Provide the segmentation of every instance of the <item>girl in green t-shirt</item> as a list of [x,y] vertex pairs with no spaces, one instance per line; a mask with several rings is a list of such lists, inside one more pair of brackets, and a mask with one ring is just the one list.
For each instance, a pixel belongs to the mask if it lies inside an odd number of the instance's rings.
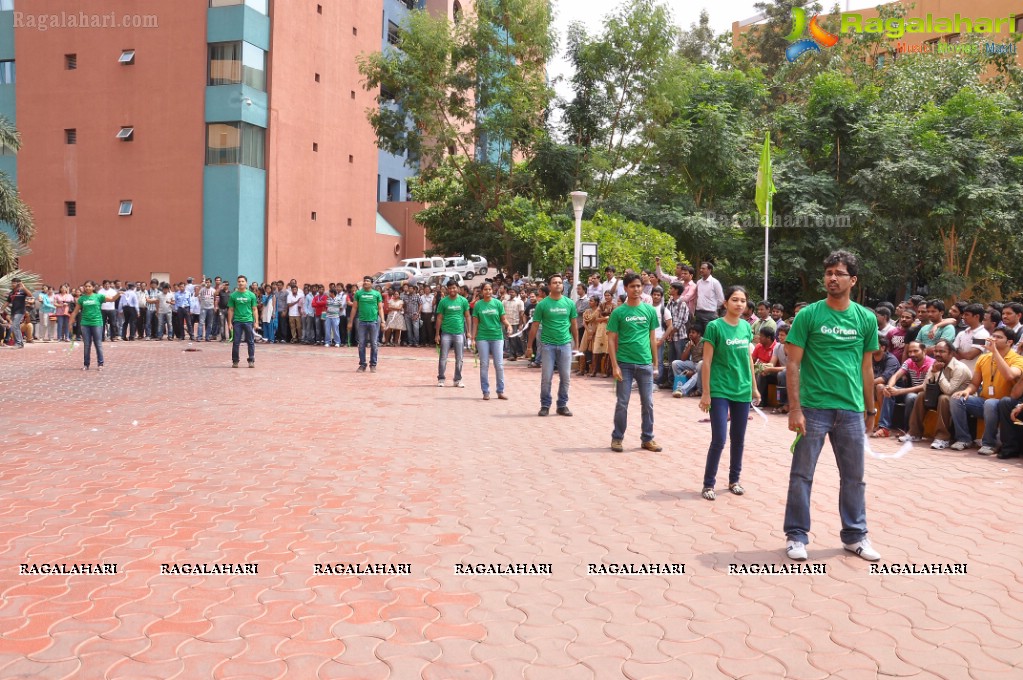
[[750,350],[753,339],[752,327],[741,316],[747,306],[747,293],[741,286],[732,286],[726,291],[725,316],[708,322],[704,335],[705,344],[703,357],[702,382],[704,388],[699,407],[710,414],[712,438],[708,451],[704,476],[702,496],[708,500],[715,500],[715,479],[731,418],[729,488],[734,495],[741,495],[745,492],[739,482],[750,403],[759,403],[760,395],[753,377],[753,364]]
[[89,370],[91,361],[91,346],[95,343],[97,359],[97,370],[101,370],[104,365],[104,358],[102,350],[103,324],[101,305],[105,302],[115,302],[120,296],[120,292],[112,296],[108,296],[96,292],[94,281],[90,280],[83,285],[84,293],[78,298],[76,306],[75,317],[79,322],[80,328],[84,342],[84,370]]

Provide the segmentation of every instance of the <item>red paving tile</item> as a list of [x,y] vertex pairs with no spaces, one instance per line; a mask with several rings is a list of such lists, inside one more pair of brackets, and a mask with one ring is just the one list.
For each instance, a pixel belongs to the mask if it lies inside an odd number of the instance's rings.
[[[424,678],[711,678],[874,679],[888,676],[981,680],[1015,677],[1023,665],[1023,536],[1017,522],[1023,464],[918,446],[902,459],[867,459],[868,514],[873,541],[889,563],[968,563],[967,575],[870,575],[867,564],[843,552],[838,540],[837,475],[829,449],[822,455],[814,488],[811,561],[827,564],[827,575],[729,575],[729,564],[785,564],[782,531],[790,434],[780,418],[751,421],[744,470],[747,495],[708,503],[698,496],[709,431],[693,401],[655,396],[660,455],[639,452],[636,412],[622,456],[607,451],[613,396],[608,381],[575,379],[570,392],[574,418],[536,419],[539,372],[517,364],[506,366],[510,401],[479,401],[472,367],[466,366],[467,390],[435,389],[433,351],[385,350],[378,374],[356,374],[354,349],[328,353],[299,347],[258,348],[258,369],[232,372],[224,345],[186,354],[178,343],[108,345],[108,366],[102,374],[79,372],[80,348],[69,356],[57,345],[35,344],[20,352],[0,352],[6,382],[35,388],[0,398],[4,424],[0,479],[0,678]],[[20,575],[20,563],[117,563],[116,575]],[[258,563],[256,574],[161,575],[161,563]],[[589,563],[686,563],[684,575],[590,574]],[[455,574],[456,564],[553,564],[553,573],[534,575]],[[410,564],[411,574],[315,574],[316,563]],[[60,427],[40,424],[39,413],[61,411]],[[895,449],[894,442],[872,443],[877,450]]]

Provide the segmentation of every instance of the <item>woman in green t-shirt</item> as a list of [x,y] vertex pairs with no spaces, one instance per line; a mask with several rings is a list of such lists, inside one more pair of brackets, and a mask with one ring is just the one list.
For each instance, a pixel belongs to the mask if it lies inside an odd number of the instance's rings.
[[104,302],[115,302],[120,296],[119,292],[111,297],[96,292],[94,280],[87,280],[84,285],[84,293],[78,298],[75,313],[75,317],[79,322],[81,332],[84,342],[84,370],[89,370],[91,361],[91,346],[95,343],[97,359],[97,370],[101,370],[104,365],[104,359],[102,350],[103,322],[101,306]]
[[492,284],[488,282],[482,285],[482,299],[476,300],[472,308],[472,339],[478,350],[480,362],[480,380],[484,400],[490,400],[488,373],[488,364],[492,357],[496,376],[496,390],[498,399],[506,400],[505,391],[503,360],[503,341],[505,333],[511,334],[511,327],[506,319],[503,303],[493,296]]
[[732,286],[726,291],[725,316],[711,321],[704,332],[704,348],[702,374],[703,392],[699,408],[711,414],[712,438],[708,451],[704,476],[702,496],[708,500],[715,500],[715,480],[731,417],[729,489],[734,495],[741,495],[745,492],[739,482],[750,403],[759,403],[760,397],[753,375],[753,365],[750,348],[753,340],[752,327],[741,316],[747,306],[747,293],[741,286]]

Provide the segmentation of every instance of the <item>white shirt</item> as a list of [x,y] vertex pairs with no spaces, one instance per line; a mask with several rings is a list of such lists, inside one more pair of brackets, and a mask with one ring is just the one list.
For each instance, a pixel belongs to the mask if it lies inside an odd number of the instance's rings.
[[[116,295],[118,291],[111,288],[101,288],[96,292],[108,298]],[[115,310],[116,303],[111,301],[106,301],[101,304],[101,310]]]
[[434,294],[432,293],[428,293],[421,296],[421,313],[433,313]]
[[985,341],[990,335],[983,325],[978,325],[977,329],[972,329],[968,328],[960,332],[955,338],[953,344],[954,349],[958,352],[963,352],[971,347],[981,349],[981,354],[972,359],[959,359],[960,362],[969,367],[972,375],[977,359],[985,353]]
[[[301,306],[304,301],[304,295],[301,293],[293,293],[289,291],[287,295],[288,311],[288,316],[293,317],[301,316],[302,308]],[[298,304],[291,305],[295,302],[298,302]]]
[[696,310],[706,312],[716,312],[725,301],[723,291],[720,282],[712,276],[708,276],[707,279],[701,279],[697,281]]

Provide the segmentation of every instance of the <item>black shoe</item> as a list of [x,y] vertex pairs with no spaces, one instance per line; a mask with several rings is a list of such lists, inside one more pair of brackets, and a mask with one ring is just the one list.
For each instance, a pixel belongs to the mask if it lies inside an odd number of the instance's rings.
[[538,416],[545,417],[549,415],[549,407],[541,407],[538,413]]
[[239,364],[239,362],[235,362],[237,361],[233,362],[232,363],[232,368],[238,368]]
[[254,360],[249,360],[248,363],[248,367],[250,368],[254,368]]
[[1020,451],[1013,451],[1001,450],[997,455],[997,459],[1009,459],[1016,458],[1020,457]]
[[368,369],[367,368],[366,366],[359,366],[357,370],[359,371],[357,372],[364,372]]
[[556,411],[558,415],[571,417],[573,415],[571,411],[566,407],[558,407]]

